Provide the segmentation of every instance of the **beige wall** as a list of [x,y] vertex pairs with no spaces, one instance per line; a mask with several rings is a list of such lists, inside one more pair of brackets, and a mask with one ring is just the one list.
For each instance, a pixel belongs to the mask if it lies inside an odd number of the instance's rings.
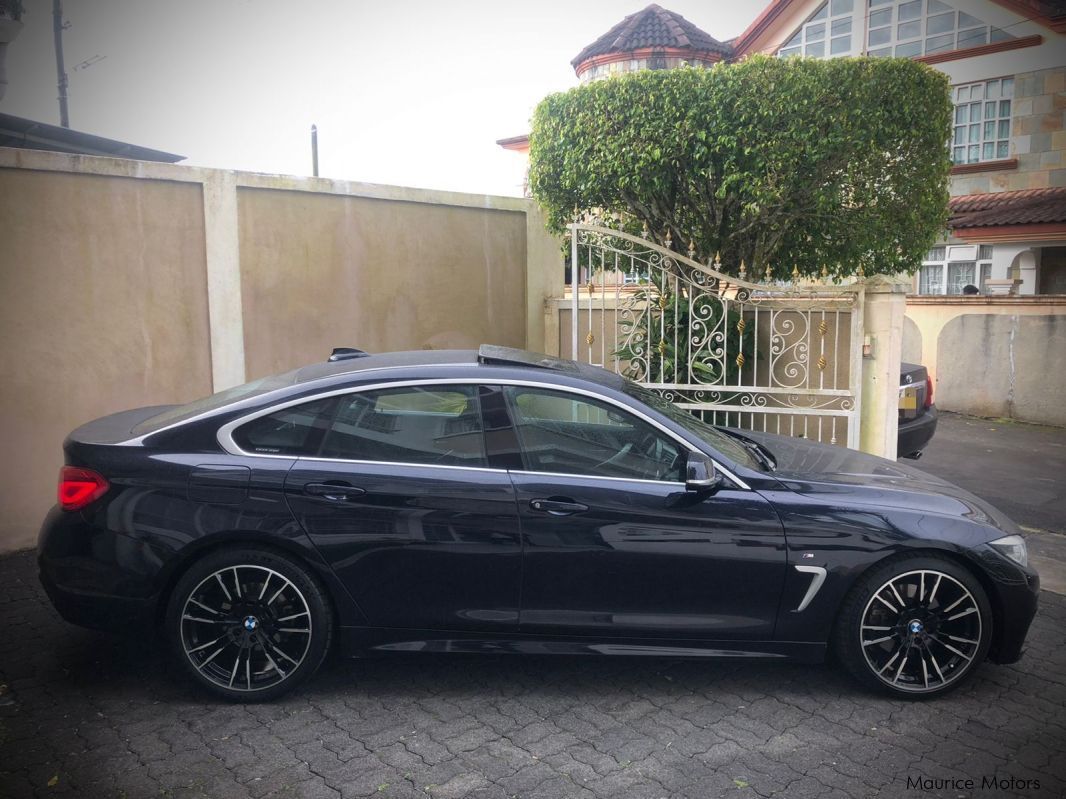
[[474,348],[485,342],[521,347],[526,344],[526,225],[524,213],[257,189],[242,189],[238,192],[240,228],[241,278],[247,373],[249,379],[282,371],[326,356],[334,346],[353,346],[368,350]]
[[0,471],[0,551],[33,545],[42,518],[54,500],[63,438],[71,429],[98,416],[138,406],[187,401],[211,392],[204,257],[204,219],[199,189],[192,184],[0,168],[0,341],[0,409],[6,453]]
[[165,164],[0,148],[0,416],[7,453],[0,471],[0,552],[31,546],[54,495],[63,439],[74,427],[99,416],[134,407],[187,401],[251,378],[325,358],[333,346],[349,345],[378,351],[408,348],[472,346],[485,342],[544,349],[544,304],[562,273],[560,244],[545,232],[542,218],[530,200],[306,178],[242,173]]
[[1047,424],[1066,425],[1066,406],[1061,402],[1066,390],[1066,296],[1009,297],[909,297],[903,331],[905,360],[926,365],[934,382],[934,398],[939,409],[992,417],[1006,417]]

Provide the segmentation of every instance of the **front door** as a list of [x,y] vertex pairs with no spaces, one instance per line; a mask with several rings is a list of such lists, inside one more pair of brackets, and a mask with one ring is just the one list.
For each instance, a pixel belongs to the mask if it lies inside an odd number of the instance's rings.
[[585,395],[532,387],[510,386],[504,387],[523,459],[523,468],[512,472],[525,543],[521,630],[536,634],[634,638],[771,639],[786,567],[785,542],[781,524],[769,503],[754,491],[726,488],[703,499],[685,490],[682,474],[687,449],[677,440],[631,412]]
[[[518,619],[522,548],[512,486],[505,470],[488,468],[478,387],[469,385],[422,385],[379,389],[342,395],[328,411],[312,456],[301,457],[286,476],[285,494],[296,519],[347,588],[371,626],[419,629],[516,629]],[[268,415],[234,434],[268,439],[277,424]],[[248,439],[242,446],[255,448],[256,442]]]

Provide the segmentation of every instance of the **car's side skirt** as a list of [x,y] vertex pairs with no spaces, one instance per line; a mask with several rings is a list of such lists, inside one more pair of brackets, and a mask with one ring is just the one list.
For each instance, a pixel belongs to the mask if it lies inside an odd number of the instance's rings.
[[369,656],[379,653],[400,652],[565,655],[649,656],[664,657],[727,658],[739,657],[785,659],[801,662],[818,663],[824,661],[827,648],[825,642],[807,642],[736,640],[584,638],[563,636],[551,637],[518,633],[508,633],[492,637],[476,632],[358,627],[341,627],[340,632],[340,647],[343,654],[354,657]]

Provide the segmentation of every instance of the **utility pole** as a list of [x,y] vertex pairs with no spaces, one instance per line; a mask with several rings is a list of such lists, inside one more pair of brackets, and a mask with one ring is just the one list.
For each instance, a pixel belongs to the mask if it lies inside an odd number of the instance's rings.
[[317,126],[312,123],[311,130],[311,142],[312,156],[313,176],[317,177],[319,175],[318,158],[318,147]]
[[58,87],[59,93],[58,97],[60,109],[60,122],[62,127],[69,128],[69,118],[67,96],[68,80],[64,64],[62,37],[64,26],[62,4],[61,0],[53,0],[53,25]]

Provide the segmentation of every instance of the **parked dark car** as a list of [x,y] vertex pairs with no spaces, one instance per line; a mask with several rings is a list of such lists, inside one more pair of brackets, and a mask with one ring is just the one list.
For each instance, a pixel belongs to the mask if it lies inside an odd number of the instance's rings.
[[39,542],[40,577],[58,611],[73,623],[113,629],[161,628],[188,675],[214,693],[239,701],[274,698],[313,674],[334,644],[347,654],[424,651],[787,658],[820,662],[831,649],[860,681],[895,694],[923,698],[956,688],[986,657],[1003,664],[1017,660],[1037,604],[1038,582],[1017,527],[986,501],[909,466],[800,439],[711,427],[640,386],[605,370],[515,350],[484,346],[479,352],[340,353],[334,360],[250,383],[187,405],[146,408],[115,414],[77,428],[66,441],[58,504],[45,519]]
[[918,460],[935,433],[938,417],[937,410],[933,402],[933,385],[924,366],[903,362],[901,366],[901,379],[899,393],[898,428],[898,440],[897,451],[898,457],[905,457]]

